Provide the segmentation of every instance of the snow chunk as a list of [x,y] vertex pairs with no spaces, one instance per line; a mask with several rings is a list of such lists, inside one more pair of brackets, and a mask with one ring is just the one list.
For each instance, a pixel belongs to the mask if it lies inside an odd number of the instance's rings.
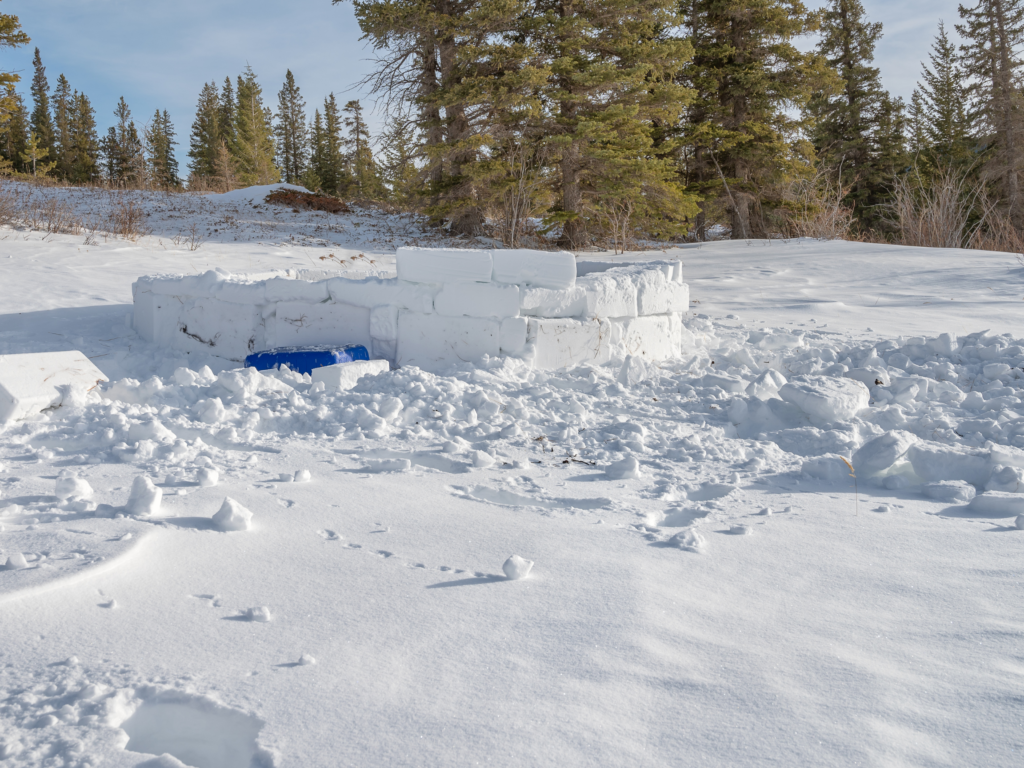
[[148,477],[138,476],[134,480],[128,501],[125,508],[128,513],[140,516],[152,516],[159,512],[162,500],[163,490],[155,486]]
[[356,385],[361,377],[371,375],[377,375],[388,372],[391,364],[386,360],[371,360],[369,361],[355,361],[337,364],[314,369],[311,374],[312,382],[323,382],[328,389],[339,390],[350,390]]
[[960,480],[976,486],[983,486],[991,475],[991,465],[989,452],[944,445],[928,442],[920,442],[910,447],[906,455],[912,464],[916,474],[926,481],[935,482],[950,480]]
[[1015,527],[1020,530],[1024,530],[1024,514],[1022,514],[1017,516],[1015,520]]
[[252,513],[232,498],[226,497],[219,511],[212,518],[215,529],[226,532],[250,530],[251,525]]
[[611,464],[606,469],[606,475],[611,479],[636,479],[642,476],[639,461],[634,457],[630,456]]
[[1024,495],[1020,494],[987,491],[976,496],[970,503],[970,508],[974,511],[995,516],[1007,516],[1024,514]]
[[890,431],[869,441],[854,453],[852,460],[853,466],[860,477],[865,478],[885,471],[905,455],[911,446],[918,442],[918,438],[909,432],[899,431]]
[[963,481],[948,481],[926,484],[923,488],[924,495],[934,500],[949,503],[958,503],[965,504],[971,502],[977,494],[975,487]]
[[307,469],[299,469],[294,474],[293,481],[296,483],[306,483],[311,481],[311,472]]
[[219,472],[215,469],[207,467],[202,467],[197,472],[196,481],[199,486],[204,487],[213,487],[217,485],[219,481]]
[[495,463],[495,459],[489,454],[483,451],[478,450],[471,453],[474,467],[481,468],[485,468],[493,466]]
[[300,657],[298,664],[300,666],[305,666],[314,665],[317,663],[315,658],[309,654],[303,653]]
[[692,529],[688,529],[677,534],[670,539],[669,543],[682,550],[697,553],[703,553],[706,549],[707,544],[705,538],[698,532]]
[[19,570],[27,568],[28,564],[26,559],[22,553],[12,553],[8,558],[4,567],[7,570]]
[[529,574],[535,562],[526,559],[514,554],[503,563],[503,571],[509,580],[518,580],[526,578]]
[[856,380],[816,375],[792,377],[779,391],[780,399],[795,405],[814,420],[820,423],[834,423],[848,420],[869,404],[870,396],[868,389],[864,384]]
[[272,618],[269,608],[265,606],[255,607],[245,609],[239,612],[239,616],[242,620],[254,622],[259,622],[263,623],[270,622]]
[[87,481],[72,473],[62,472],[56,481],[55,494],[61,501],[73,498],[82,499],[92,498],[93,490]]

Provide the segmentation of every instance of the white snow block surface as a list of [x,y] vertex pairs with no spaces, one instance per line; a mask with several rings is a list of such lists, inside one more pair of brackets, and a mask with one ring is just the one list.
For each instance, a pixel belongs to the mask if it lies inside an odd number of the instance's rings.
[[610,355],[611,324],[607,321],[594,319],[583,321],[567,319],[530,319],[528,329],[528,343],[533,345],[533,363],[536,368],[546,370],[570,367],[586,362],[607,362]]
[[301,303],[279,303],[276,308],[276,315],[267,321],[267,347],[280,347],[333,344],[341,345],[359,344],[369,347],[371,343],[371,310],[363,307],[334,303],[305,304]]
[[520,306],[520,294],[519,287],[515,285],[475,284],[456,283],[444,285],[434,300],[434,311],[440,315],[456,317],[460,316],[503,319],[518,316]]
[[386,373],[391,369],[388,360],[371,360],[369,361],[353,361],[317,368],[312,371],[311,376],[313,382],[323,382],[327,389],[348,390],[354,387],[362,376]]
[[528,316],[554,318],[571,317],[583,317],[587,310],[587,295],[585,289],[581,286],[574,286],[564,289],[556,289],[528,287],[520,290],[520,313]]
[[502,320],[500,328],[500,349],[502,355],[519,355],[524,349],[527,341],[528,319],[520,317],[513,317]]
[[565,252],[552,252],[523,249],[491,250],[494,282],[557,289],[569,288],[576,282],[576,259],[573,253]]
[[436,371],[461,362],[477,362],[485,356],[497,356],[500,351],[500,325],[497,320],[465,317],[446,317],[438,315],[427,315],[402,311],[399,320],[398,365],[414,365],[429,371]]
[[32,415],[51,407],[58,407],[71,387],[92,390],[101,382],[107,381],[107,377],[82,353],[77,351],[18,354],[0,356],[0,424]]
[[432,283],[436,284],[459,283],[486,283],[491,281],[493,268],[491,253],[482,250],[403,247],[397,249],[396,259],[398,279],[416,283]]
[[614,318],[633,317],[637,316],[637,285],[630,274],[619,269],[603,273],[595,273],[579,279],[577,284],[585,289],[587,302],[586,313],[588,317]]

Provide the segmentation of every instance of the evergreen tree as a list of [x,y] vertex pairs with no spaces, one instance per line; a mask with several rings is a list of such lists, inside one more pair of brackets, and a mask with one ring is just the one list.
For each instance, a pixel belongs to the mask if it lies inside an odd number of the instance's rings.
[[74,106],[72,90],[66,77],[61,73],[53,92],[52,100],[54,131],[54,158],[57,162],[56,169],[57,175],[65,180],[69,178],[72,159],[71,138],[71,125],[72,111]]
[[918,156],[927,149],[929,142],[928,134],[929,126],[923,97],[919,89],[915,89],[912,95],[908,121],[908,134],[909,149],[913,155]]
[[419,181],[420,173],[416,165],[419,143],[415,127],[408,121],[400,117],[392,121],[381,137],[381,177],[388,190],[390,199],[402,206],[411,206],[415,200],[420,186]]
[[31,117],[31,130],[35,133],[37,146],[48,153],[52,152],[54,141],[54,131],[49,102],[49,86],[41,60],[40,51],[36,47],[33,60],[34,72],[31,88],[34,106]]
[[229,144],[239,182],[246,186],[271,184],[280,181],[280,172],[274,163],[275,149],[272,125],[272,113],[263,103],[261,89],[251,68],[247,67],[243,75],[238,76],[233,127],[234,131],[233,141]]
[[327,153],[323,121],[319,109],[316,109],[308,130],[309,140],[309,160],[307,168],[302,177],[302,185],[307,189],[314,192],[322,191],[323,185],[323,176]]
[[4,106],[6,119],[0,125],[0,156],[10,164],[9,168],[16,171],[22,170],[25,166],[21,155],[26,151],[29,128],[29,115],[22,96],[16,91],[13,83],[8,83],[2,102]]
[[[10,14],[0,14],[0,48],[15,48],[27,44],[31,40],[22,30],[18,17]],[[6,93],[10,93],[8,86],[13,85],[20,81],[20,74],[0,70],[0,86]]]
[[929,145],[939,157],[951,160],[968,158],[972,128],[967,109],[966,81],[960,68],[956,48],[950,41],[943,22],[940,21],[937,35],[929,55],[931,66],[923,65],[922,78],[924,82],[917,85],[925,119],[924,132]]
[[42,147],[38,135],[32,130],[27,138],[25,151],[22,153],[21,158],[32,176],[44,177],[53,169],[55,162],[43,162],[49,157],[49,152],[46,148]]
[[[342,133],[343,124],[335,96],[332,92],[325,100],[324,105],[323,123],[319,138],[320,142],[318,164],[314,169],[321,182],[321,188],[326,194],[340,196],[348,192],[350,181],[346,160],[345,143]],[[314,120],[319,116],[318,112]]]
[[218,122],[220,142],[229,147],[233,146],[235,137],[235,120],[236,102],[231,77],[226,77],[221,90]]
[[[0,70],[0,134],[3,144],[0,148],[0,157],[9,163],[8,170],[21,164],[20,154],[24,149],[26,134],[24,122],[19,126],[10,126],[11,121],[19,119],[24,110],[24,104],[14,87],[20,80],[20,76],[16,73]],[[18,17],[8,14],[0,14],[0,49],[19,47],[29,42],[28,36],[22,31]],[[18,149],[13,148],[14,143],[18,145]]]
[[[820,55],[799,52],[793,39],[815,30],[817,20],[799,0],[692,0],[686,16],[696,56],[683,70],[683,81],[696,91],[696,98],[688,108],[681,139],[692,148],[685,170],[689,189],[723,201],[729,212],[733,239],[767,235],[756,213],[757,191],[776,181],[805,172],[810,166],[809,150],[805,151],[797,138],[809,125],[791,109],[804,107],[814,92],[836,89],[840,84]],[[703,214],[697,219],[697,233],[703,229]]]
[[358,197],[377,197],[380,193],[379,182],[372,154],[368,128],[363,118],[361,103],[357,100],[350,100],[343,109],[345,114],[344,123],[349,132],[346,141],[349,151],[349,166],[351,170],[353,193]]
[[279,94],[279,105],[275,132],[277,137],[278,161],[287,182],[296,184],[300,181],[306,166],[308,153],[308,136],[306,127],[305,104],[291,71],[287,70],[284,84]]
[[868,22],[861,0],[832,0],[822,15],[821,38],[817,50],[836,71],[841,79],[841,91],[836,94],[823,94],[811,100],[808,110],[816,120],[813,138],[818,155],[828,168],[839,173],[839,183],[850,191],[846,198],[861,221],[871,223],[878,218],[878,205],[883,201],[880,186],[882,181],[875,163],[877,153],[876,138],[883,100],[888,96],[881,85],[878,69],[870,65],[874,58],[874,49],[882,34],[882,23]]
[[179,186],[178,167],[173,148],[177,143],[174,138],[175,133],[167,111],[162,112],[158,109],[149,125],[145,128],[144,133],[147,159],[150,177],[156,185],[166,188]]
[[965,73],[973,79],[971,90],[982,129],[990,134],[992,145],[983,169],[984,177],[996,183],[1013,222],[1019,228],[1024,229],[1024,190],[1022,184],[1024,141],[1024,124],[1022,120],[1018,73],[1022,63],[1019,52],[1024,44],[1024,0],[979,0],[972,9],[961,5],[959,11],[963,22],[955,27],[966,42],[961,48]]
[[192,125],[188,155],[190,172],[194,177],[209,178],[216,176],[216,163],[219,150],[226,139],[222,129],[222,113],[216,83],[212,82],[204,85],[199,97],[195,119]]
[[70,161],[68,179],[73,183],[88,183],[96,180],[99,174],[98,167],[99,143],[96,131],[95,112],[86,94],[74,92],[70,120]]
[[108,130],[108,134],[103,143],[102,151],[106,157],[106,166],[108,179],[112,184],[125,186],[146,184],[146,164],[143,149],[143,145],[131,115],[131,111],[122,96],[115,110],[116,124]]

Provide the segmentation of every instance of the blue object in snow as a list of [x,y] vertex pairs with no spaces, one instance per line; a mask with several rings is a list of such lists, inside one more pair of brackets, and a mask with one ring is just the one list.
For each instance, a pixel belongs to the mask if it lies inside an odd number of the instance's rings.
[[354,344],[342,347],[330,346],[289,347],[277,348],[252,354],[246,357],[245,365],[260,370],[267,370],[286,365],[293,371],[303,374],[310,374],[313,369],[356,360],[370,360],[366,346]]

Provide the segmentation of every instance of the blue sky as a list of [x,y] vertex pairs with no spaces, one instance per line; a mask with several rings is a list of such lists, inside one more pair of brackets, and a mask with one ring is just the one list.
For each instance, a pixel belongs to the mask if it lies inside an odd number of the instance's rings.
[[[258,75],[268,101],[273,107],[287,68],[292,69],[310,110],[332,90],[340,100],[362,97],[368,110],[373,104],[355,85],[370,69],[372,52],[361,41],[350,4],[332,5],[330,0],[1,0],[0,12],[18,15],[33,44],[24,49],[0,52],[0,68],[22,72],[21,89],[27,94],[31,73],[32,48],[39,46],[51,88],[61,72],[67,76],[72,86],[87,93],[93,102],[101,129],[110,124],[117,99],[123,94],[141,125],[158,109],[168,109],[177,129],[182,164],[197,97],[204,82],[237,76],[248,63]],[[884,23],[884,34],[876,53],[884,84],[893,93],[908,99],[920,72],[919,62],[926,58],[940,17],[950,29],[958,19],[956,0],[863,0],[870,17]],[[820,4],[813,0],[805,0],[811,8]],[[371,128],[379,122],[371,115]]]

